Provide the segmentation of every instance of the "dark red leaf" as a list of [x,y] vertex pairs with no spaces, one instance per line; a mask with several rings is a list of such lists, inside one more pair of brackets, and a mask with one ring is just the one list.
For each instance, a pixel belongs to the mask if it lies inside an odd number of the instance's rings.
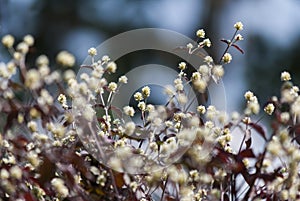
[[28,143],[28,139],[23,136],[19,136],[15,137],[12,141],[12,142],[16,148],[21,149],[25,148],[25,147]]
[[221,200],[228,201],[230,200],[228,195],[225,193],[223,195],[223,199]]
[[18,112],[15,110],[14,110],[10,112],[7,117],[5,126],[4,127],[3,131],[5,134],[7,130],[11,128],[13,124],[13,120],[17,118]]
[[169,134],[163,137],[163,141],[165,141],[169,138],[174,137],[177,135],[173,133],[171,134]]
[[263,139],[267,140],[266,135],[265,137],[265,132],[262,126],[259,125],[255,123],[249,123],[248,125],[252,127],[256,132],[260,134],[261,137],[263,137]]
[[124,177],[124,173],[114,172],[114,176],[113,174],[115,181],[116,185],[118,188],[122,188],[123,185],[125,185]]
[[28,193],[24,194],[24,199],[27,201],[36,201],[36,200],[32,195],[31,193],[27,192]]
[[289,133],[291,136],[295,136],[292,140],[292,141],[296,141],[299,145],[300,143],[300,124],[296,124],[296,125],[291,127],[290,129],[289,127]]
[[243,54],[244,54],[244,52],[240,47],[235,44],[232,44],[233,48],[234,47]]
[[38,179],[39,183],[42,187],[48,182],[55,176],[55,172],[56,168],[55,169],[55,164],[50,161],[48,157],[45,156],[43,159],[43,163],[42,164],[39,168],[38,172],[40,176]]
[[250,137],[249,139],[245,141],[246,146],[246,150],[250,148],[252,143],[252,138]]
[[15,90],[22,90],[23,89],[23,85],[20,84],[12,81],[13,80],[9,80],[9,87],[10,87]]
[[226,43],[228,46],[230,44],[230,40],[222,39],[219,41]]
[[242,151],[237,155],[243,158],[256,158],[255,154],[254,154],[252,149],[247,149]]
[[251,186],[255,183],[254,182],[257,178],[258,177],[256,173],[254,174],[250,174],[246,171],[242,171],[242,173],[241,171],[242,175],[249,186]]
[[232,122],[228,123],[228,124],[223,127],[225,128],[229,128],[230,129],[233,125],[233,123]]

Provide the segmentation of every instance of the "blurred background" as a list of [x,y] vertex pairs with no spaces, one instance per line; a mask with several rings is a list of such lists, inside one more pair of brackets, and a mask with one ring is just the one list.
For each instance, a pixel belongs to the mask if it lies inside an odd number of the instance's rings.
[[[243,21],[244,29],[241,33],[245,40],[240,42],[240,47],[245,51],[244,55],[232,48],[229,52],[233,55],[233,61],[226,67],[226,74],[223,80],[225,85],[229,112],[236,110],[240,111],[244,105],[243,95],[248,89],[254,91],[263,104],[271,95],[279,95],[280,79],[280,72],[284,70],[290,71],[294,82],[299,84],[300,78],[300,11],[300,1],[294,0],[251,0],[241,0],[237,1],[231,0],[187,0],[183,1],[177,0],[103,0],[99,1],[93,0],[65,0],[61,1],[45,0],[0,0],[0,36],[7,34],[13,34],[20,41],[25,34],[32,34],[36,39],[36,46],[32,51],[32,55],[47,54],[52,61],[60,50],[67,50],[75,55],[77,59],[77,67],[81,64],[87,55],[87,51],[90,47],[97,46],[107,39],[118,34],[129,30],[148,27],[169,29],[183,34],[196,40],[195,31],[203,27],[214,45],[207,51],[218,61],[225,48],[225,44],[219,41],[223,38],[230,39],[234,31],[233,24],[238,21]],[[139,64],[146,64],[150,57],[140,57],[140,55],[130,55],[134,58],[117,61],[123,74],[137,64],[132,64],[130,60],[138,60]],[[1,46],[0,53],[0,61],[7,61],[9,57],[6,51]]]

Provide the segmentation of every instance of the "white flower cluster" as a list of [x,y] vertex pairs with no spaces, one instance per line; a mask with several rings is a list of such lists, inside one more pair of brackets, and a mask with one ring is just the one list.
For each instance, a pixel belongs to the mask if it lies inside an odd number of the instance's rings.
[[250,116],[251,114],[255,114],[255,115],[259,113],[260,109],[260,106],[257,98],[251,91],[247,91],[244,96],[247,102],[247,106],[244,112],[247,116]]
[[[183,200],[220,200],[237,189],[228,188],[227,183],[241,175],[247,181],[247,174],[256,180],[250,195],[257,189],[267,194],[283,200],[296,200],[299,196],[300,183],[299,174],[300,162],[299,139],[300,104],[299,87],[293,84],[290,73],[284,70],[281,75],[282,85],[280,98],[272,97],[264,107],[264,112],[274,118],[274,132],[269,136],[265,135],[263,127],[259,126],[254,116],[259,113],[260,107],[257,97],[250,91],[245,92],[246,108],[243,115],[236,112],[229,115],[212,105],[198,105],[193,111],[189,110],[189,101],[185,86],[190,83],[199,93],[205,93],[211,79],[217,82],[225,75],[223,65],[214,65],[214,60],[209,55],[203,58],[204,63],[189,76],[187,63],[183,61],[178,64],[179,72],[172,85],[164,87],[169,99],[165,105],[156,106],[149,103],[152,88],[146,85],[132,95],[136,105],[126,105],[122,108],[116,108],[113,104],[113,100],[121,89],[120,87],[129,81],[125,75],[118,77],[118,82],[106,79],[106,75],[117,72],[117,64],[106,55],[96,61],[97,50],[91,47],[87,52],[92,58],[92,64],[80,68],[88,68],[76,78],[75,73],[70,68],[51,72],[48,56],[41,55],[35,60],[36,67],[26,70],[25,57],[34,42],[33,37],[27,34],[19,44],[14,44],[15,40],[10,34],[2,37],[2,44],[11,51],[13,59],[7,63],[0,62],[0,110],[11,120],[3,129],[4,134],[0,133],[0,145],[3,155],[0,161],[0,192],[8,198],[15,199],[18,185],[25,191],[27,187],[39,200],[52,199],[69,199],[85,189],[80,186],[89,183],[96,183],[98,196],[110,196],[104,190],[115,193],[112,199],[124,197],[119,190],[121,189],[144,201],[152,199],[151,195],[158,192],[162,199],[167,197]],[[56,160],[57,154],[74,151],[68,160],[82,159],[88,164],[87,168],[77,169],[78,164],[64,164],[64,160],[54,163],[55,173],[48,181],[49,187],[45,192],[35,181],[35,177],[43,178],[43,166]],[[256,156],[251,145],[251,130],[259,133],[266,141],[265,150],[259,156],[254,167],[250,159]],[[190,55],[201,48],[211,46],[211,42],[205,36],[205,31],[201,29],[195,33],[202,40],[195,49],[191,43],[187,45]],[[57,55],[57,61],[61,66],[70,67],[75,64],[75,57],[66,51]],[[19,89],[29,93],[33,101],[32,105],[25,104],[14,98]],[[238,151],[232,147],[235,127],[245,134]],[[13,134],[14,126],[8,127],[10,123],[24,127],[26,139]],[[232,56],[226,51],[218,63],[226,64],[231,62]],[[231,41],[225,41],[229,47],[237,41],[243,40],[242,36],[235,33]],[[238,21],[234,26],[236,31],[243,30],[243,24]],[[11,77],[20,72],[20,85]],[[77,133],[86,147],[77,145]],[[66,90],[59,84],[63,80],[69,85]],[[49,84],[56,84],[59,90],[50,90]],[[91,158],[86,149],[98,160],[100,164]],[[256,170],[258,174],[251,174],[252,169]],[[68,105],[68,100],[72,100],[72,105]],[[87,196],[95,190],[91,189]],[[101,168],[106,164],[108,168]],[[53,156],[49,154],[53,150]],[[52,194],[47,196],[48,191]]]

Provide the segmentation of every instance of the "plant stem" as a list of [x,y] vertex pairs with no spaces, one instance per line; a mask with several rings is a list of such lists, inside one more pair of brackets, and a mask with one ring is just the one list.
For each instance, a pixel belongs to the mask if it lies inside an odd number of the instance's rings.
[[232,37],[230,41],[230,43],[228,43],[226,48],[221,57],[219,61],[219,64],[221,64],[223,56],[227,53],[228,49],[231,47],[232,43],[233,40],[238,31],[239,30],[236,30]]
[[164,187],[162,193],[160,201],[163,201],[163,199],[166,188],[168,180],[168,176],[167,179],[166,179]]

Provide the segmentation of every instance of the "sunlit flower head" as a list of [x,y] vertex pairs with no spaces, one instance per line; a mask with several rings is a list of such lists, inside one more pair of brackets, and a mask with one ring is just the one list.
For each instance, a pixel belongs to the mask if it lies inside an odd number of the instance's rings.
[[291,80],[291,76],[289,72],[285,71],[281,73],[281,81],[290,81]]
[[126,105],[123,109],[124,113],[127,115],[132,117],[133,115],[134,117],[135,112],[133,107],[127,106]]
[[209,64],[213,62],[213,58],[211,56],[207,56],[204,58],[204,62],[208,64]]
[[33,90],[40,88],[42,86],[42,82],[40,73],[35,69],[30,69],[27,73],[25,80],[25,86]]
[[186,68],[186,63],[184,62],[180,62],[178,66],[179,69],[181,70],[185,70]]
[[28,52],[29,48],[28,44],[24,42],[22,42],[18,44],[16,48],[18,52],[23,53],[21,54],[26,54]]
[[33,36],[28,34],[29,35],[24,36],[23,41],[29,46],[33,46],[34,44],[34,40]]
[[229,53],[225,53],[223,57],[222,56],[222,61],[227,64],[231,62],[232,58],[231,54]]
[[245,99],[248,101],[250,101],[253,96],[254,98],[254,96],[253,92],[249,91],[247,91],[244,95]]
[[119,78],[119,82],[126,84],[128,82],[128,78],[124,75]]
[[137,91],[134,95],[134,99],[137,101],[139,101],[143,100],[143,96],[142,93],[138,92]]
[[110,82],[108,86],[108,88],[111,92],[115,92],[118,86],[117,85],[115,82]]
[[38,67],[43,66],[48,66],[49,64],[49,60],[47,56],[45,55],[41,55],[39,56],[38,56],[36,60],[36,64]]
[[241,34],[237,34],[235,37],[236,42],[237,41],[240,41],[244,39],[242,35]]
[[2,37],[2,43],[5,47],[10,48],[13,46],[15,40],[13,36],[9,34]]
[[110,61],[110,57],[106,55],[104,55],[101,60],[105,63],[108,63]]
[[186,45],[188,49],[192,49],[194,47],[192,43],[189,43]]
[[210,39],[204,39],[203,42],[202,42],[205,47],[211,47],[212,43],[211,43]]
[[150,96],[150,93],[151,91],[149,86],[146,86],[142,88],[142,94],[144,98],[146,98]]
[[70,53],[66,51],[61,51],[61,53],[60,51],[56,57],[56,59],[57,63],[65,67],[70,67],[74,66],[75,62],[75,57]]
[[205,114],[206,110],[205,106],[201,105],[197,107],[197,111],[201,114]]
[[146,106],[145,102],[141,101],[142,102],[139,102],[137,106],[138,106],[138,107],[141,111],[145,111],[146,110]]
[[106,67],[106,70],[110,73],[115,73],[117,69],[117,66],[115,62],[109,62]]
[[199,31],[198,29],[196,33],[197,37],[202,38],[206,37],[205,36],[205,31],[203,29],[199,29]]
[[274,113],[275,107],[273,103],[269,103],[266,107],[265,105],[264,111],[269,115],[272,115],[273,111]]
[[242,22],[237,22],[234,24],[234,28],[236,28],[238,30],[243,30],[243,26]]
[[97,55],[97,51],[96,48],[92,47],[93,48],[89,48],[88,53],[91,57],[92,55],[92,57]]

